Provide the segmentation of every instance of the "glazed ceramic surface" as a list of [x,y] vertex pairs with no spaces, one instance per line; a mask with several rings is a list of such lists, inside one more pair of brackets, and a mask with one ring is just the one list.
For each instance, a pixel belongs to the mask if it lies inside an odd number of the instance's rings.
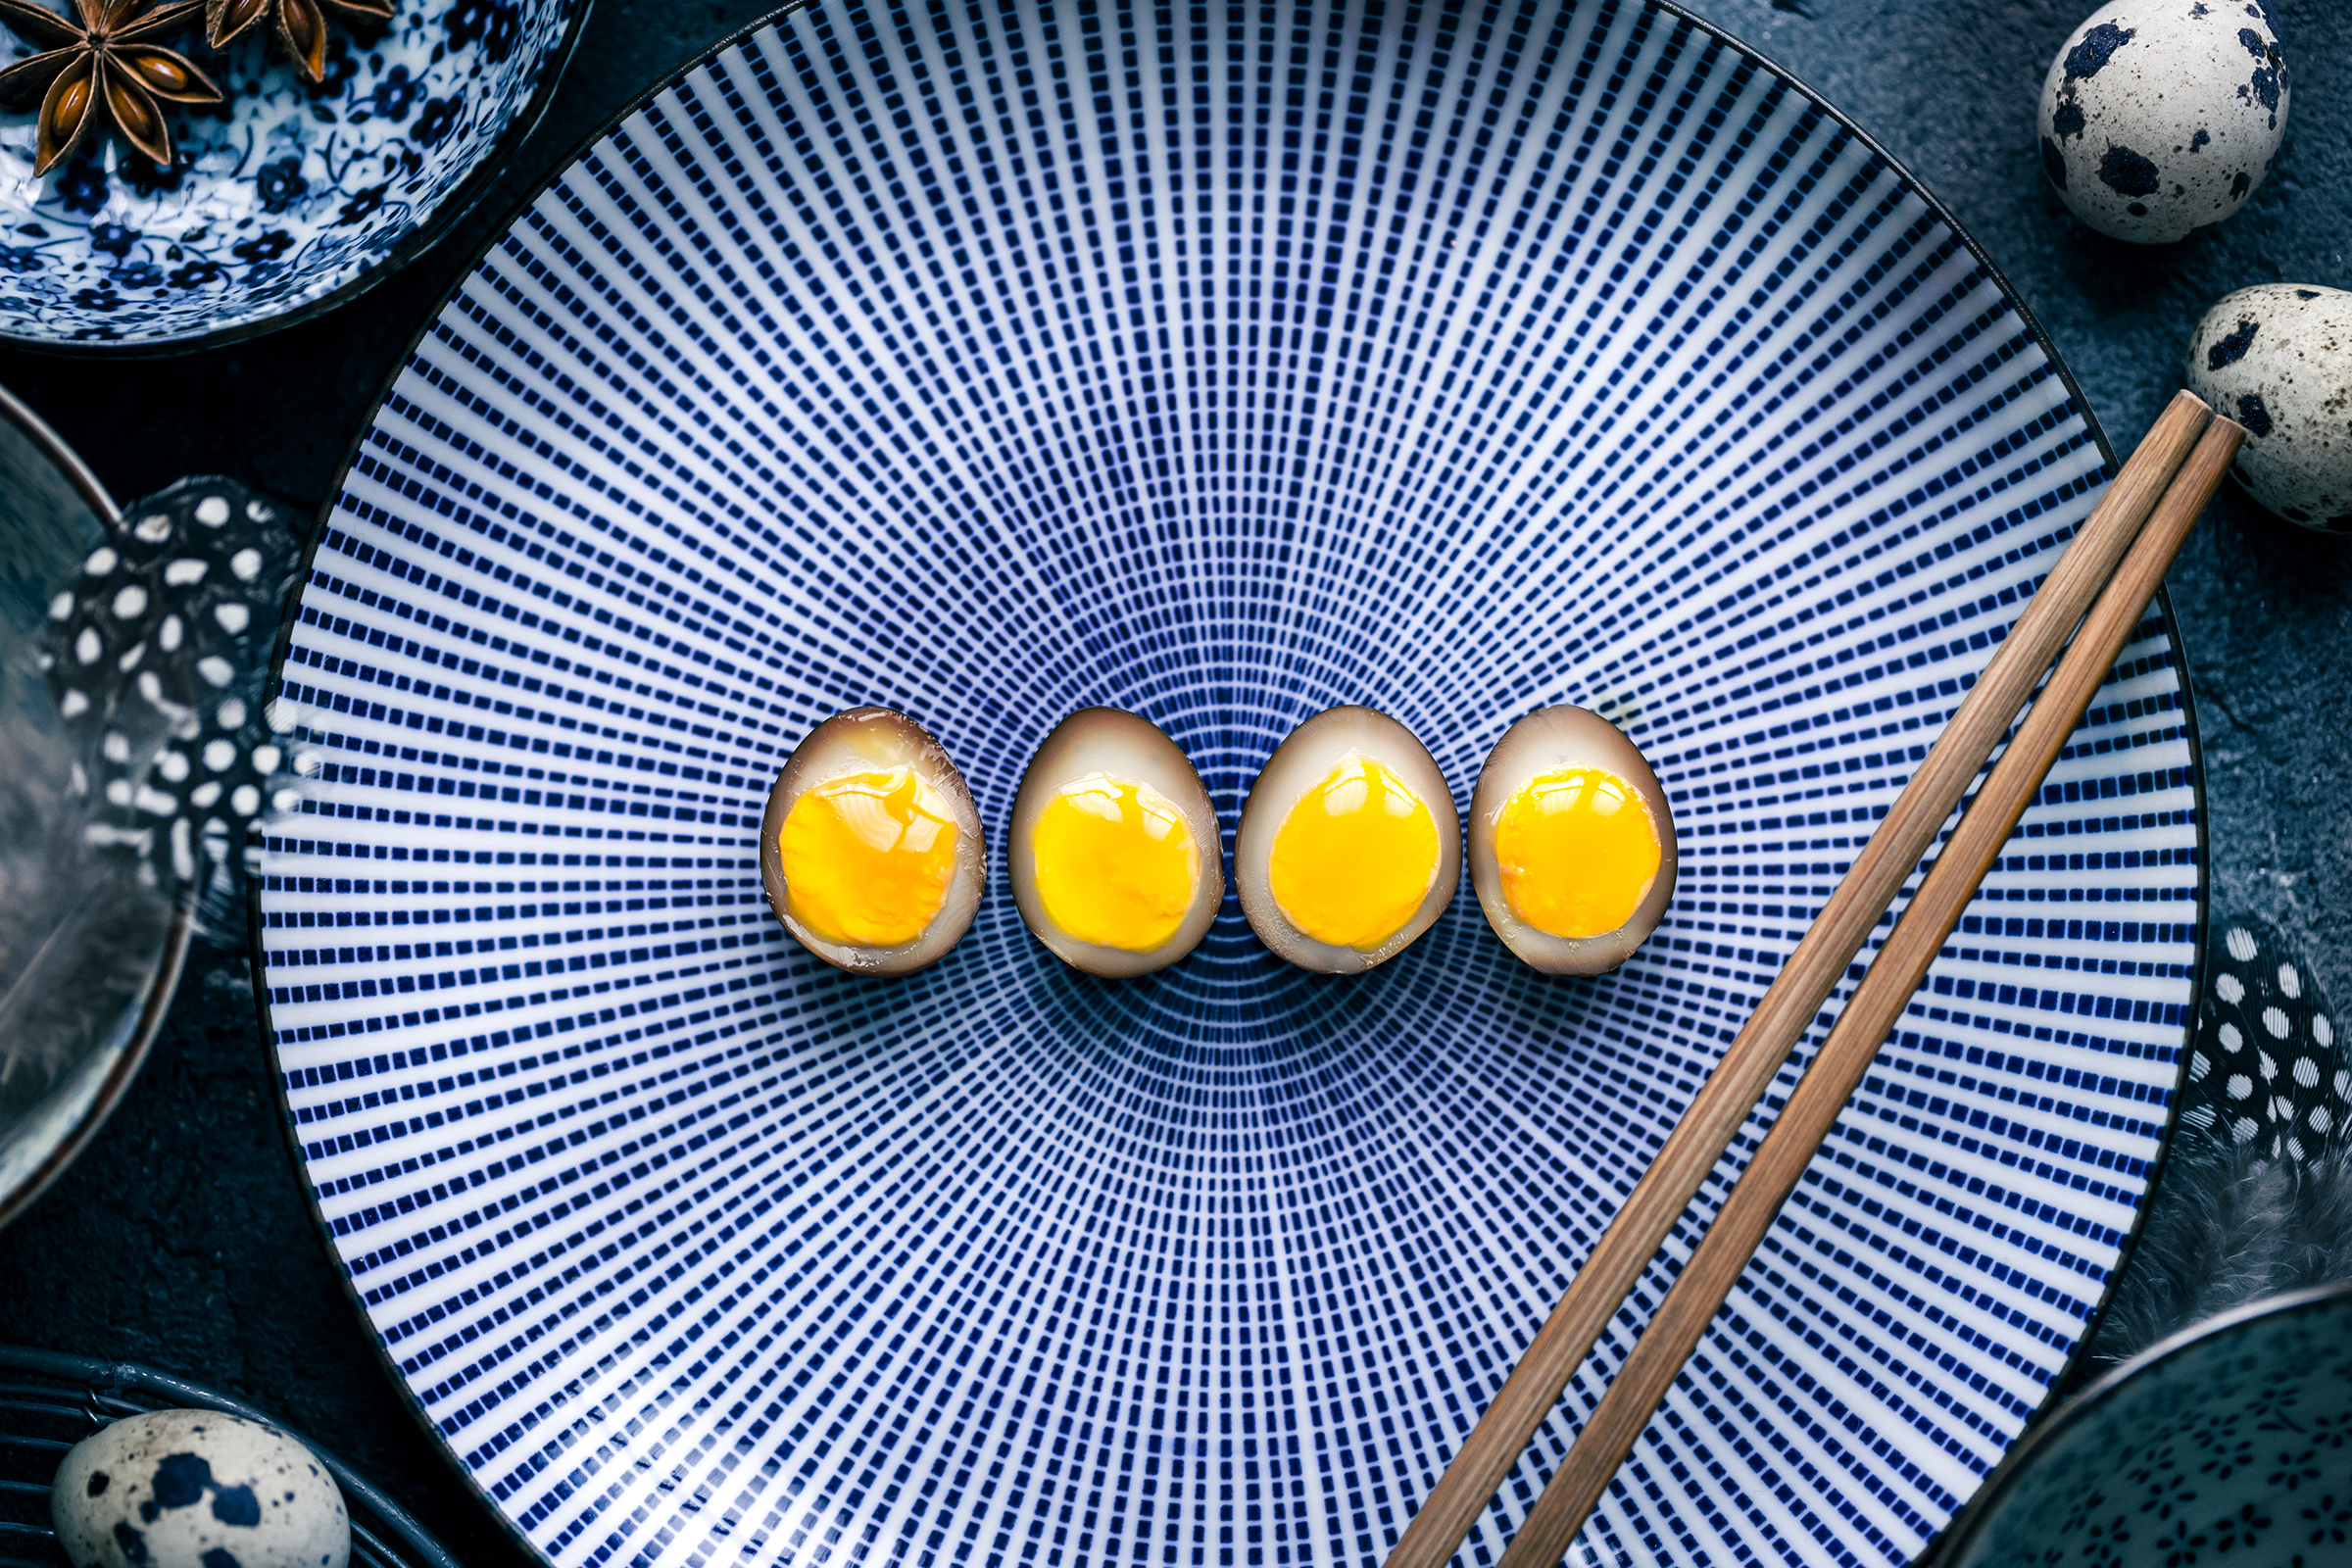
[[141,883],[134,867],[83,842],[84,812],[73,790],[80,749],[57,701],[44,660],[53,647],[51,609],[58,595],[74,596],[86,560],[109,541],[115,506],[54,435],[12,398],[0,392],[0,1224],[22,1211],[83,1146],[135,1074],[176,979],[187,937],[169,901]]
[[[175,160],[165,172],[114,135],[93,135],[43,179],[31,175],[35,125],[29,111],[0,116],[0,336],[38,342],[162,346],[235,333],[331,299],[405,250],[526,117],[589,0],[400,0],[393,23],[355,31],[336,16],[323,81],[306,82],[263,24],[215,54],[195,31],[174,42],[221,87],[222,106],[169,109]],[[34,46],[0,30],[0,61],[35,54]]]
[[[727,47],[647,101],[538,198],[457,290],[387,395],[322,532],[282,674],[325,765],[303,808],[270,829],[256,938],[274,1049],[314,1194],[383,1350],[464,1468],[553,1561],[1376,1565],[2104,481],[2097,439],[2047,348],[1948,220],[1859,136],[1741,49],[1657,8],[1607,1],[1476,16],[1310,4],[1184,12],[1048,6],[795,14]],[[2197,951],[2197,797],[2169,623],[2152,612],[1944,956],[1575,1550],[1579,1563],[1899,1563],[1945,1525],[2037,1408],[2103,1295],[2164,1134]],[[1623,969],[1592,982],[1541,977],[1494,939],[1468,887],[1412,950],[1366,976],[1308,976],[1259,947],[1230,898],[1200,951],[1143,980],[1089,980],[1029,937],[1004,882],[1002,834],[1025,761],[1056,721],[1091,703],[1143,712],[1195,760],[1230,833],[1257,767],[1299,719],[1348,701],[1382,707],[1427,741],[1461,806],[1494,740],[1530,709],[1572,701],[1619,721],[1653,760],[1681,835],[1675,906]],[[869,701],[917,716],[962,767],[992,834],[992,889],[960,946],[913,977],[860,981],[803,954],[762,906],[755,824],[783,758],[827,713]],[[1499,1550],[1692,1239],[1686,1227],[1481,1522],[1472,1555]],[[1711,1211],[1762,1117],[1701,1198]]]
[[2219,1561],[2240,1568],[2323,1568],[2352,1560],[2352,1286],[2338,1285],[2259,1305],[2152,1348],[2082,1394],[2021,1448],[1939,1561],[1953,1568],[2053,1568],[2060,1564],[2096,1564],[2114,1568],[2175,1568]]

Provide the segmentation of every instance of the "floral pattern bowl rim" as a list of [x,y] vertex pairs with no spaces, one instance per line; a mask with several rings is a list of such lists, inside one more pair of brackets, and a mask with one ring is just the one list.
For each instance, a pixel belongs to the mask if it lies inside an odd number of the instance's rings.
[[1962,1562],[1998,1520],[2007,1502],[2040,1463],[2082,1421],[2096,1418],[2113,1396],[2161,1365],[2214,1341],[2228,1338],[2257,1323],[2337,1305],[2352,1298],[2352,1278],[2269,1297],[2198,1321],[2132,1356],[2052,1408],[2014,1445],[1936,1545],[1922,1558],[1923,1568],[1944,1568]]
[[[129,339],[74,338],[19,330],[0,319],[0,345],[40,353],[129,360],[173,358],[230,346],[316,318],[354,300],[423,254],[481,204],[512,166],[515,154],[538,126],[563,82],[595,0],[573,0],[562,34],[546,58],[531,94],[471,170],[423,219],[400,236],[373,262],[322,294],[298,301],[277,312],[243,317],[218,329],[177,336]],[[573,151],[567,148],[558,167],[565,166]]]

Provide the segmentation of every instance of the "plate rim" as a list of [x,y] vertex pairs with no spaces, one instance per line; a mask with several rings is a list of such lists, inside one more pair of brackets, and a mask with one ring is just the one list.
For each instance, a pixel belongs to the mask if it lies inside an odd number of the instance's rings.
[[[384,377],[339,462],[302,552],[297,580],[272,647],[269,691],[281,688],[300,603],[353,466],[412,358],[458,293],[535,203],[628,119],[745,40],[801,12],[820,9],[825,0],[789,0],[726,33],[624,104],[576,142],[515,203],[461,266],[421,318]],[[2046,358],[2083,420],[2111,481],[2121,465],[2099,419],[2059,349],[2022,295],[1953,210],[1911,168],[1797,74],[1764,51],[1673,0],[1622,0],[1681,22],[1756,65],[1863,146],[1950,231],[1993,283]],[[358,1314],[380,1370],[454,1473],[501,1529],[540,1563],[552,1560],[498,1504],[431,1418],[373,1327],[304,1166],[267,987],[259,983],[265,952],[259,888],[247,900],[249,955],[257,1010],[291,1171],[349,1305]],[[2195,821],[2196,873],[2189,987],[2175,1076],[2150,1166],[2146,1192],[2157,1190],[2170,1165],[2205,985],[2211,896],[2210,816],[2187,651],[2168,588],[2160,583],[2152,603],[2175,651]],[[1924,1543],[1909,1568],[1937,1568],[1948,1540],[2007,1462],[2081,1383],[2090,1348],[2140,1243],[2151,1205],[2143,1199],[2119,1250],[2116,1264],[2075,1346],[2013,1442],[1952,1520]],[[1565,7],[1590,0],[1556,0]]]
[[[566,0],[573,8],[564,35],[546,61],[532,96],[485,153],[480,163],[434,208],[430,216],[385,253],[383,258],[320,296],[290,309],[222,327],[173,336],[133,340],[83,339],[29,335],[0,327],[0,345],[32,353],[120,362],[170,359],[240,344],[271,332],[306,323],[355,299],[415,262],[477,208],[511,169],[517,154],[544,118],[568,68],[596,0]],[[502,237],[515,215],[509,215],[496,231]],[[478,253],[467,259],[464,278],[479,259]],[[370,426],[381,397],[369,412]],[[336,473],[337,493],[344,473]]]

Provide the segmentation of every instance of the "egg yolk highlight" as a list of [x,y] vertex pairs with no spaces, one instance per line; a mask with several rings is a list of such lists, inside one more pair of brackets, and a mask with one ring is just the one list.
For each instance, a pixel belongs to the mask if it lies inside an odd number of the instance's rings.
[[1602,935],[1626,924],[1650,890],[1661,866],[1662,848],[1647,805],[1626,781],[1599,768],[1570,767],[1544,773],[1528,781],[1503,805],[1494,821],[1494,846],[1505,898],[1512,911],[1529,926],[1554,937],[1572,939]]
[[1366,951],[1377,948],[1412,918],[1434,883],[1440,859],[1439,833],[1429,808],[1392,771],[1378,760],[1351,754],[1295,805],[1277,831],[1269,854],[1269,887],[1282,913],[1298,931],[1319,942]]
[[868,948],[897,947],[917,939],[940,911],[955,872],[958,832],[942,792],[904,763],[893,768],[846,774],[808,787],[792,805],[779,831],[779,848],[792,916],[823,941]]
[[1096,775],[1064,785],[1041,810],[1031,838],[1037,893],[1053,924],[1079,941],[1128,952],[1147,952],[1164,944],[1182,925],[1199,884],[1198,854],[1192,832],[1177,805],[1151,786]]

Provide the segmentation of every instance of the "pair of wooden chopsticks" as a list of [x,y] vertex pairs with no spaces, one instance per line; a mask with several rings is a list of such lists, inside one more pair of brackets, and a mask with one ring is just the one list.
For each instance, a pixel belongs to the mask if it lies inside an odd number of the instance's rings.
[[[1444,1568],[1785,1062],[2031,697],[2032,708],[1975,796],[1763,1141],[1505,1553],[1500,1568],[1554,1568],[1669,1389],[2008,839],[2231,463],[2245,430],[2182,391],[2151,429],[2057,563],[1670,1136],[1389,1557],[1387,1568]],[[2063,645],[2066,651],[2036,698],[2034,690]]]

